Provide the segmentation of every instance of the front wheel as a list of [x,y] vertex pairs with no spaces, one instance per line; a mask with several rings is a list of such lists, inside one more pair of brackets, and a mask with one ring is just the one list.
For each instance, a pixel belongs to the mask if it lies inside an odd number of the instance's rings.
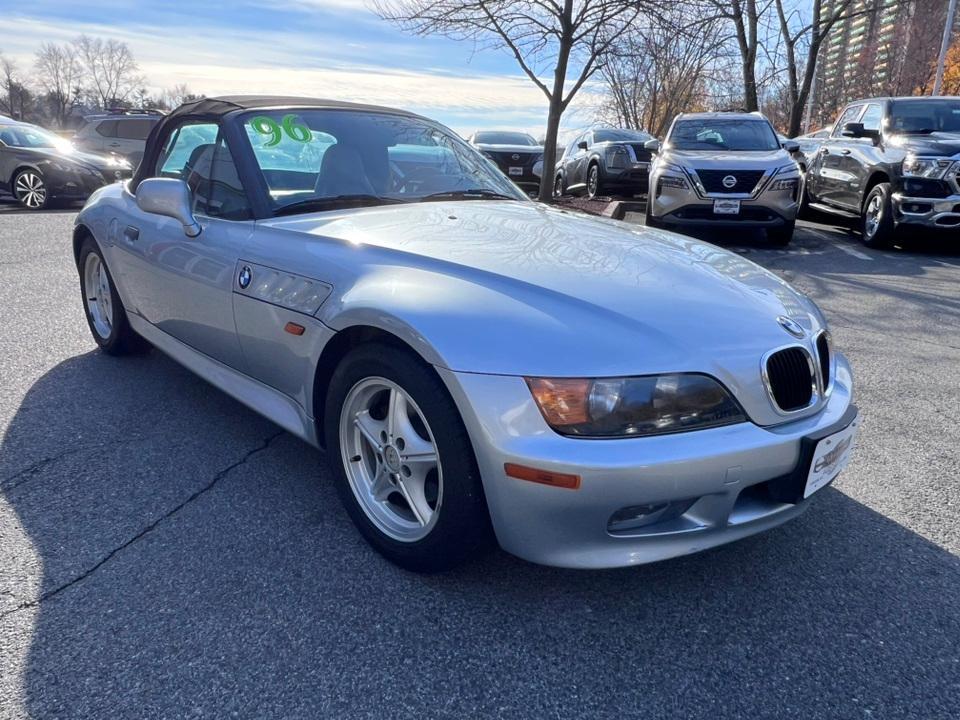
[[483,491],[471,444],[458,411],[436,373],[411,352],[391,345],[372,343],[351,351],[339,364],[331,380],[325,410],[325,439],[338,493],[350,517],[369,543],[389,560],[405,568],[423,573],[449,569],[477,556],[490,545],[492,534]]
[[563,196],[565,188],[564,187],[564,182],[562,174],[558,174],[555,179],[554,188],[554,198],[560,198]]
[[895,235],[895,228],[890,197],[890,183],[879,183],[871,189],[864,202],[861,217],[861,226],[863,243],[868,247],[875,248],[884,248],[892,245]]
[[43,177],[37,170],[27,169],[18,172],[13,181],[13,194],[20,205],[29,210],[40,210],[46,208],[49,202],[49,193]]
[[645,226],[652,228],[663,228],[664,224],[661,220],[653,216],[652,211],[652,207],[653,199],[650,193],[648,193],[645,208]]
[[132,330],[129,324],[126,312],[100,249],[94,241],[88,237],[81,246],[79,258],[80,281],[83,305],[87,321],[94,339],[102,351],[111,355],[120,355],[140,353],[149,350],[149,344]]
[[596,199],[601,193],[601,185],[599,168],[597,164],[591,164],[588,171],[587,186],[587,195],[589,199]]
[[774,228],[767,229],[766,234],[768,242],[772,245],[778,247],[785,247],[791,242],[795,228],[795,221],[792,221],[782,226]]

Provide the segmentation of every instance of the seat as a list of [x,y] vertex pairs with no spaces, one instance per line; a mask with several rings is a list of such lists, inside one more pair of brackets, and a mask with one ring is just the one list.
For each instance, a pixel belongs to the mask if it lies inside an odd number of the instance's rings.
[[324,154],[315,188],[318,197],[332,197],[340,195],[367,194],[376,194],[372,184],[366,174],[362,157],[357,149],[351,146],[338,143],[328,147]]

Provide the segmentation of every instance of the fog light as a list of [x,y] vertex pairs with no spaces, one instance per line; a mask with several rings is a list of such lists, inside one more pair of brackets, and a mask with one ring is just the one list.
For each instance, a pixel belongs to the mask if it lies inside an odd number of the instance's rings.
[[640,528],[675,519],[681,516],[692,506],[696,499],[690,499],[661,503],[624,507],[612,514],[608,522],[608,532],[612,534],[627,534]]

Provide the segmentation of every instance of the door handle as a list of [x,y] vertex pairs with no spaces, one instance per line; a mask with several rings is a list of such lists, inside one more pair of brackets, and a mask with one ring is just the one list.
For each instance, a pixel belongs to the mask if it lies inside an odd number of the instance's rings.
[[120,143],[114,142],[109,144],[110,147],[120,147]]
[[822,155],[829,155],[830,153],[829,149],[825,147],[821,148]]
[[843,149],[840,154],[845,156],[850,154],[852,152],[848,149]]
[[140,232],[138,228],[131,226],[126,226],[123,233],[125,240],[130,243],[136,242],[139,238],[139,234]]

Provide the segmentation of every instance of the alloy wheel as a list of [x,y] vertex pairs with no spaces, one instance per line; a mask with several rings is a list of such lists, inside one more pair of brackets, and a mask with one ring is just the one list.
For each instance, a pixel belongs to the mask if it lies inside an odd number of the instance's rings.
[[14,188],[14,194],[18,201],[25,206],[32,209],[37,209],[43,206],[45,202],[47,192],[42,179],[38,174],[32,171],[26,171],[17,176]]
[[591,198],[595,198],[598,193],[599,179],[599,172],[596,166],[592,166],[589,171],[588,176],[588,193]]
[[867,238],[871,238],[875,235],[880,224],[882,212],[883,202],[882,198],[879,194],[875,194],[870,199],[865,210],[864,223],[864,232]]
[[348,393],[342,405],[339,435],[341,455],[351,490],[365,513],[381,532],[398,541],[414,542],[427,536],[439,517],[443,488],[442,469],[433,433],[417,403],[397,384],[383,377],[369,377],[357,383]]
[[84,266],[84,289],[87,311],[90,317],[92,326],[99,337],[104,340],[109,339],[113,325],[113,309],[109,278],[104,263],[98,254],[91,252],[87,256]]

